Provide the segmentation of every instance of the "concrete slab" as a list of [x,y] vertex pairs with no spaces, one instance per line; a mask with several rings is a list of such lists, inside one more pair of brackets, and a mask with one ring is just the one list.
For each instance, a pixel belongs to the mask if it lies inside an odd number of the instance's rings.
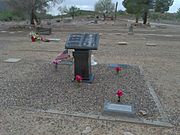
[[14,58],[10,58],[6,60],[3,61],[6,62],[11,63],[15,63],[21,60],[22,59]]

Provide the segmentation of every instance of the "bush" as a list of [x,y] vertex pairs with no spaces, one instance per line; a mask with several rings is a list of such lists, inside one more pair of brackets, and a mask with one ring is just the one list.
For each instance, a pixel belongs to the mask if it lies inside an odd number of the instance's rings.
[[0,21],[8,21],[17,20],[15,21],[20,20],[22,19],[22,18],[18,16],[14,13],[9,11],[3,11],[5,12],[1,12],[0,15]]
[[180,8],[179,8],[176,14],[177,19],[180,20]]
[[176,20],[176,15],[173,13],[162,13],[154,12],[150,12],[149,17],[151,18],[149,19],[156,20]]

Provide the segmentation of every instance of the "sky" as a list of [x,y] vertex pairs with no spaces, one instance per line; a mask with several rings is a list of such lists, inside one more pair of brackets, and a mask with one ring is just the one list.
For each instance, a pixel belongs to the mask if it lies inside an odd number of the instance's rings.
[[[81,9],[86,10],[94,10],[94,7],[95,3],[99,0],[66,0],[60,5],[69,7],[74,6],[75,6]],[[169,12],[173,13],[176,12],[177,12],[177,11],[180,7],[180,0],[174,0],[174,2],[172,6],[170,8]],[[118,9],[119,10],[125,10],[125,9],[122,5],[122,1],[124,0],[112,0],[113,2],[114,3],[119,2]],[[58,15],[59,13],[59,11],[57,9],[58,6],[54,7],[50,10],[50,13],[54,15]]]

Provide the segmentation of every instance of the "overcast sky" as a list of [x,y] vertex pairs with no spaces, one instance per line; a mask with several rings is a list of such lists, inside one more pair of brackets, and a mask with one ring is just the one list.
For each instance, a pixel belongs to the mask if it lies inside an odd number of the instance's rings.
[[[94,10],[94,7],[95,3],[99,0],[64,0],[66,1],[61,4],[63,6],[72,7],[70,6],[75,6],[81,9],[86,10]],[[172,5],[169,11],[170,12],[177,12],[177,11],[180,7],[180,0],[174,0],[173,7]],[[118,9],[119,10],[125,10],[123,6],[122,5],[122,1],[124,0],[113,0],[114,4],[115,2],[119,2]],[[60,12],[57,10],[58,5],[57,7],[52,8],[50,12],[54,15],[56,15]]]

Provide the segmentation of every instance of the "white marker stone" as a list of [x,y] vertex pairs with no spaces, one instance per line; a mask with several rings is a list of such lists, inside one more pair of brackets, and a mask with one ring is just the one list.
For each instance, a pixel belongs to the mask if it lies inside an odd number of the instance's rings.
[[52,38],[48,38],[49,41],[59,42],[60,40],[61,39]]
[[4,62],[15,63],[21,60],[21,59],[14,58],[10,58],[6,60],[4,60]]
[[14,34],[16,32],[9,32],[10,34]]
[[8,31],[1,31],[1,33],[6,33]]
[[118,42],[118,45],[127,45],[127,42]]
[[157,44],[151,43],[146,43],[146,46],[157,46]]
[[86,127],[86,128],[83,132],[82,130],[82,134],[87,134],[91,132],[92,131],[91,127]]

